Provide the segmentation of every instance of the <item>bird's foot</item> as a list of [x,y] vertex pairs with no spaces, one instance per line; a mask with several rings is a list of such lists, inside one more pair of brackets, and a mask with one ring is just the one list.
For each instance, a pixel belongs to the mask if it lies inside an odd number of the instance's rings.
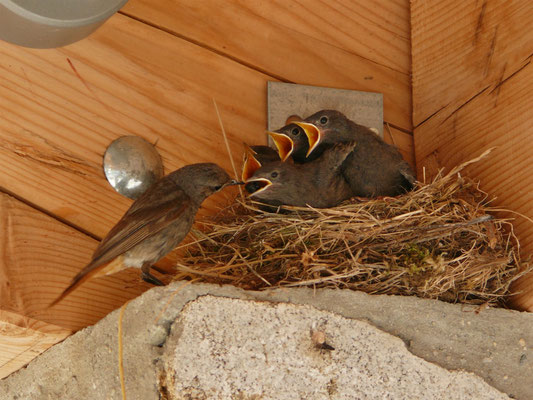
[[143,266],[141,269],[142,273],[141,274],[142,279],[146,282],[150,283],[157,286],[164,286],[165,284],[157,278],[150,273],[150,268],[151,266],[147,265],[149,266]]
[[154,276],[152,274],[143,272],[141,276],[144,281],[152,284],[158,286],[164,286],[165,284],[157,278]]

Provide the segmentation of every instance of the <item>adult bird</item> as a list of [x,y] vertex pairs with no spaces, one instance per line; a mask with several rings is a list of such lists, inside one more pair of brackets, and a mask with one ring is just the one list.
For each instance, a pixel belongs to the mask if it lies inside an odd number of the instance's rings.
[[241,182],[232,181],[226,172],[214,163],[200,163],[183,167],[167,175],[156,182],[133,203],[124,215],[101,242],[95,251],[89,264],[74,277],[69,285],[51,305],[55,305],[85,281],[89,279],[112,274],[129,267],[140,268],[145,281],[158,285],[163,284],[149,272],[154,264],[177,246],[189,232],[201,203],[210,195],[229,185],[239,184]]

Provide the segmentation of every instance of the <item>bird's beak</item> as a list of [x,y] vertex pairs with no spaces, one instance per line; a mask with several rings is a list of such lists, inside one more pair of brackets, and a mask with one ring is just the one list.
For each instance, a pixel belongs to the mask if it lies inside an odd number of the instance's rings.
[[216,190],[216,192],[220,191],[226,187],[236,185],[240,185],[244,184],[244,182],[235,180],[231,180],[221,186],[220,188]]
[[274,132],[267,132],[268,134],[273,140],[278,150],[278,153],[282,162],[286,161],[293,151],[294,147],[293,141],[287,135]]
[[268,186],[272,185],[271,181],[265,178],[253,178],[255,179],[250,179],[245,182],[245,187],[248,192],[250,192],[250,196],[256,195],[257,194],[265,190]]
[[315,125],[310,123],[294,121],[293,123],[301,127],[304,131],[308,139],[309,147],[306,157],[308,157],[317,146],[320,142],[322,138],[322,134],[320,130]]
[[248,148],[247,151],[246,159],[245,159],[241,176],[243,183],[250,179],[253,175],[262,165],[255,157],[252,149]]
[[226,186],[241,185],[245,184],[245,182],[243,181],[231,180],[231,181],[225,184],[224,187]]

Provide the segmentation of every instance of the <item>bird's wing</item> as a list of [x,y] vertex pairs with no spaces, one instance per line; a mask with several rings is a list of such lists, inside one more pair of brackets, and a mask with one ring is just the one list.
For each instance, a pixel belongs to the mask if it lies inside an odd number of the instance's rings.
[[324,182],[332,179],[333,176],[342,172],[343,165],[348,157],[351,155],[356,147],[356,141],[349,141],[347,142],[342,142],[336,143],[325,150],[319,158],[306,164],[314,163],[317,167],[317,172],[314,177],[315,181],[320,181]]
[[128,251],[147,238],[150,237],[163,229],[173,222],[180,218],[188,207],[192,206],[192,201],[188,195],[179,187],[175,187],[170,193],[163,190],[151,190],[147,196],[143,196],[137,200],[119,222],[114,226],[95,251],[92,262],[89,266],[94,267],[103,264]]
[[332,168],[338,169],[344,162],[349,155],[353,152],[356,147],[357,143],[354,141],[348,141],[346,142],[341,142],[336,144],[332,147],[330,151],[333,158]]
[[[118,223],[114,226],[95,251],[92,261],[75,276],[69,286],[51,303],[50,307],[56,304],[86,280],[102,274],[102,268],[107,268],[107,263],[129,250],[144,240],[160,231],[184,215],[188,208],[193,206],[193,202],[185,192],[168,179],[163,178],[134,202],[130,208]],[[169,190],[169,185],[174,185],[172,190]]]

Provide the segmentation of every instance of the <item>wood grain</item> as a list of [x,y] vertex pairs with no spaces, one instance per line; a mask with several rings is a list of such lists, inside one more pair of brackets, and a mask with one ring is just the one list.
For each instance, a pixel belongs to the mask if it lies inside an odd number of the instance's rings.
[[[481,188],[488,193],[495,207],[511,210],[500,215],[513,219],[514,230],[521,242],[522,255],[526,257],[533,251],[533,224],[528,218],[533,218],[533,174],[530,167],[533,154],[531,138],[533,119],[533,36],[529,28],[533,22],[533,5],[529,0],[510,2],[457,2],[439,3],[430,8],[427,2],[414,1],[412,14],[414,131],[416,162],[419,178],[424,170],[428,178],[433,177],[439,168],[450,168],[479,155],[486,149],[494,147],[494,151],[484,160],[467,168],[465,174],[481,182]],[[519,282],[517,286],[526,293],[514,299],[518,305],[533,312],[533,278],[527,278],[529,283]]]
[[[217,101],[235,159],[241,159],[243,141],[253,142],[254,138],[263,138],[266,124],[266,81],[271,78],[195,45],[121,15],[116,15],[88,39],[61,49],[45,50],[27,49],[0,42],[0,167],[0,186],[99,237],[104,236],[129,206],[130,201],[115,193],[105,180],[101,165],[103,153],[111,141],[122,135],[138,135],[157,145],[168,172],[190,163],[214,161],[230,171],[230,164],[213,105],[213,97]],[[212,210],[221,197],[206,203],[205,208]]]
[[420,0],[412,0],[411,5],[411,31],[413,67],[413,122],[416,127],[442,108],[446,107],[460,99],[466,100],[494,82],[501,81],[518,69],[533,52],[533,36],[530,31],[533,21],[533,2],[526,0],[509,1],[503,0],[459,1],[431,2]]
[[416,171],[416,163],[414,151],[414,144],[413,135],[409,133],[404,132],[392,127],[388,126],[385,124],[383,128],[384,136],[384,141],[397,147],[405,160],[410,164],[414,171]]
[[72,333],[70,330],[18,315],[18,314],[0,310],[0,379],[19,369],[27,364],[34,358],[46,350],[53,345],[61,341],[67,337]]
[[74,275],[86,265],[98,243],[94,240],[75,230],[7,195],[0,193],[0,242],[2,246],[0,262],[0,298],[1,310],[18,315],[21,319],[14,322],[12,318],[3,321],[11,325],[24,326],[27,316],[33,320],[29,327],[35,330],[42,330],[34,325],[39,321],[61,328],[60,334],[65,330],[75,331],[95,322],[128,300],[138,295],[151,286],[140,281],[138,270],[134,271],[128,270],[115,275],[96,279],[83,285],[55,307],[49,309],[48,306],[68,284]]
[[380,92],[384,93],[384,117],[387,122],[407,130],[411,130],[409,11],[408,1],[388,1],[373,4],[360,0],[327,2],[322,0],[311,0],[307,2],[207,0],[198,1],[190,0],[177,2],[173,0],[131,0],[121,12],[165,30],[285,81],[301,84]]

